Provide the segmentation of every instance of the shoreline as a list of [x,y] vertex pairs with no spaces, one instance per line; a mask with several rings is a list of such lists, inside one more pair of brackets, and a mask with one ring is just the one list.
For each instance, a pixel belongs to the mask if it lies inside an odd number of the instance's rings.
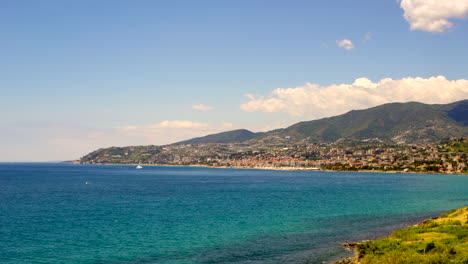
[[[399,258],[394,256],[395,252],[406,254],[408,245],[419,243],[425,245],[424,251],[418,256],[411,255],[408,257],[417,259],[419,261],[426,260],[432,257],[430,250],[439,246],[439,240],[450,238],[451,233],[437,230],[437,227],[448,227],[452,226],[464,228],[468,223],[466,219],[468,216],[468,207],[464,206],[459,208],[451,210],[434,217],[427,218],[414,225],[410,225],[406,227],[393,230],[391,235],[369,240],[363,240],[360,242],[348,242],[341,244],[344,250],[352,251],[353,256],[344,258],[340,260],[332,262],[334,264],[351,264],[374,263],[379,263],[380,255],[391,255],[392,258]],[[414,236],[410,239],[403,237],[399,237],[398,232],[408,233],[417,228],[417,231],[412,231],[419,235]],[[456,241],[451,244],[450,254],[456,255],[457,251],[453,251],[455,246],[465,242]],[[394,244],[390,247],[382,243],[386,243],[393,240]],[[367,250],[372,247],[372,254]],[[429,234],[432,236],[423,236]],[[427,250],[429,245],[431,249]],[[391,262],[395,264],[400,262]],[[383,244],[379,246],[379,242]],[[364,262],[360,261],[364,259]]]
[[[333,260],[329,260],[325,263],[330,264],[364,264],[358,261],[358,246],[371,241],[375,241],[386,238],[390,236],[396,231],[412,227],[418,226],[430,220],[436,219],[448,211],[441,210],[432,211],[432,214],[427,214],[423,217],[419,217],[418,216],[419,220],[409,220],[398,222],[400,227],[394,228],[387,228],[379,229],[375,232],[366,237],[362,237],[354,241],[351,239],[346,242],[340,243],[338,244],[342,247],[342,252],[348,252],[350,255],[337,258]],[[377,234],[380,230],[385,230],[378,235]]]
[[[336,261],[331,262],[331,264],[362,264],[359,260],[360,258],[358,249],[359,245],[364,244],[370,241],[376,241],[382,239],[384,239],[391,236],[391,234],[389,235],[380,237],[373,239],[368,239],[362,240],[359,242],[346,242],[341,244],[341,245],[343,249],[344,250],[352,252],[352,256],[343,258],[343,259]],[[441,216],[439,215],[440,216],[436,216],[428,218],[427,218],[413,225],[409,225],[405,227],[393,230],[392,233],[396,231],[401,230],[415,226],[419,226],[431,220],[437,219]]]
[[394,171],[372,170],[323,170],[319,168],[309,167],[249,167],[227,166],[220,166],[198,165],[182,165],[160,164],[152,164],[130,163],[127,164],[117,163],[87,164],[83,164],[75,162],[64,162],[79,165],[110,165],[139,166],[148,166],[171,167],[192,167],[199,168],[222,169],[244,169],[274,171],[304,171],[337,172],[345,172],[368,173],[380,173],[403,174],[426,174],[449,175],[468,175],[468,173],[462,172],[452,172],[448,173],[428,171],[429,172],[403,171]]

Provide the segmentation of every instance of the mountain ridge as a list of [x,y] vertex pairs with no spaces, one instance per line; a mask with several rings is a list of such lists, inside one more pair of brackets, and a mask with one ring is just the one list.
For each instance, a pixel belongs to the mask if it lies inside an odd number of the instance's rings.
[[[332,142],[340,139],[355,140],[362,140],[372,138],[378,138],[399,143],[433,142],[447,137],[466,136],[468,132],[468,99],[446,104],[426,104],[418,102],[395,103],[389,103],[366,109],[358,110],[352,110],[340,115],[313,120],[299,122],[288,127],[260,133],[256,133],[243,129],[224,132],[178,142],[174,144],[226,143],[243,143],[258,140],[267,140],[272,137],[288,137],[294,140],[306,140],[310,142]],[[249,136],[237,137],[235,141],[229,139],[233,133],[241,130],[247,131]]]
[[249,168],[325,170],[417,172],[468,173],[468,164],[466,151],[468,147],[468,99],[452,103],[441,105],[431,105],[414,102],[406,103],[391,103],[363,110],[350,111],[342,115],[297,123],[285,128],[262,133],[256,133],[243,129],[224,132],[162,146],[137,146],[104,148],[96,150],[84,156],[78,162],[82,164],[134,164]]
[[204,136],[190,139],[174,143],[174,145],[189,144],[215,143],[240,143],[246,141],[264,133],[260,132],[255,133],[250,131],[246,129],[237,129],[235,130],[227,131],[219,133],[211,134]]
[[294,140],[305,140],[309,142],[331,142],[342,139],[353,140],[361,140],[373,138],[402,143],[433,142],[444,138],[460,136],[466,136],[468,133],[468,100],[463,100],[447,104],[426,104],[417,102],[397,103],[389,103],[366,109],[360,110],[353,110],[341,115],[308,121],[303,121],[282,129],[266,132],[255,139],[267,139],[273,137],[288,137]]
[[[367,109],[359,110],[353,110],[341,115],[297,123],[285,128],[264,132],[255,133],[245,129],[240,129],[213,134],[161,146],[137,146],[104,148],[91,152],[81,159],[83,163],[105,155],[114,156],[118,160],[123,158],[143,162],[157,155],[160,162],[170,158],[174,161],[188,159],[188,154],[191,158],[198,156],[212,156],[218,158],[243,152],[269,151],[273,149],[280,149],[303,144],[330,143],[343,141],[348,142],[380,142],[386,144],[395,145],[429,144],[445,139],[468,136],[468,99],[446,104],[427,104],[415,102],[385,104]],[[169,154],[172,146],[179,154]],[[139,154],[131,158],[136,149]],[[181,151],[186,146],[186,150],[193,149],[189,152]],[[211,147],[205,146],[208,144],[215,145]]]

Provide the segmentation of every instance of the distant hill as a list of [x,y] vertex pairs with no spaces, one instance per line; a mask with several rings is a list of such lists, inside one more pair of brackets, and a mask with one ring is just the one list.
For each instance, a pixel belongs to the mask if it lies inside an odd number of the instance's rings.
[[256,133],[243,129],[225,132],[192,139],[176,143],[181,144],[222,143],[247,143],[256,144],[260,141],[281,141],[288,137],[288,142],[295,141],[320,142],[333,142],[341,139],[348,140],[356,140],[377,139],[399,143],[418,143],[431,142],[446,138],[468,135],[468,99],[448,104],[425,104],[416,102],[400,103],[390,103],[363,110],[354,110],[342,115],[316,120],[297,123],[289,127],[262,133]]
[[[316,120],[297,123],[289,127],[262,133],[256,133],[243,129],[224,132],[191,139],[164,146],[154,146],[116,147],[97,150],[90,153],[81,159],[82,163],[92,162],[97,163],[143,163],[150,162],[162,164],[166,162],[188,162],[202,157],[219,159],[238,153],[250,153],[261,151],[268,153],[277,149],[289,149],[289,147],[303,145],[307,143],[332,143],[349,142],[353,144],[371,142],[382,142],[390,145],[399,144],[427,144],[453,137],[468,137],[468,99],[448,104],[426,104],[414,102],[404,103],[390,103],[363,110],[354,110],[342,115]],[[218,143],[211,146],[200,146],[207,143]],[[242,143],[227,146],[228,143]]]
[[302,122],[293,125],[284,129],[268,132],[258,137],[265,139],[273,137],[279,138],[286,137],[296,140],[306,140],[312,142],[332,142],[340,139],[353,140],[361,140],[377,138],[390,141],[403,143],[430,142],[454,136],[468,136],[468,99],[454,103],[441,105],[432,105],[414,102],[404,103],[390,103],[363,110],[354,110],[342,115],[317,120]]
[[191,144],[214,143],[241,143],[256,137],[264,133],[255,133],[245,129],[240,129],[214,134],[208,135],[203,137],[199,137],[175,143],[176,145],[187,144]]

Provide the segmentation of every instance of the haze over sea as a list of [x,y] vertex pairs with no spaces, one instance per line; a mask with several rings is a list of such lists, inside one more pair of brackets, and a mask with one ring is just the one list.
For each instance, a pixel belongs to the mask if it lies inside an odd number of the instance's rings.
[[134,166],[105,166],[35,163],[1,163],[0,169],[0,258],[2,263],[250,263],[318,263],[335,260],[349,254],[341,248],[340,243],[382,236],[392,230],[467,204],[468,198],[468,175],[456,175],[275,171],[178,167],[146,167],[137,171]]

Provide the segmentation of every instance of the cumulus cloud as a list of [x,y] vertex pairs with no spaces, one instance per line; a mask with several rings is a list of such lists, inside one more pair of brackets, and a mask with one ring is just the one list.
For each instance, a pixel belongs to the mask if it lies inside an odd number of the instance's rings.
[[220,132],[235,126],[232,123],[212,124],[188,121],[178,121],[180,120],[170,121],[166,120],[159,123],[141,126],[124,126],[115,128],[111,133],[123,137],[140,140],[142,144],[166,144],[187,139],[194,137],[203,136],[207,134]]
[[201,123],[189,121],[177,121],[179,120],[172,121],[168,121],[166,120],[152,126],[155,128],[204,128],[208,127],[208,124],[206,123]]
[[307,83],[303,86],[291,88],[278,88],[272,91],[271,95],[266,96],[250,94],[246,95],[249,101],[241,105],[241,109],[248,112],[252,112],[256,111],[268,113],[284,112],[294,116],[301,116],[313,119],[331,116],[344,113],[350,110],[357,109],[363,109],[391,102],[401,102],[416,101],[426,103],[447,103],[468,98],[468,80],[448,80],[443,76],[438,76],[429,78],[411,77],[395,80],[388,78],[383,79],[375,83],[367,78],[358,78],[351,84],[334,84],[327,86],[322,86],[315,84]]
[[341,39],[343,40],[338,40],[337,43],[338,46],[345,49],[346,50],[350,50],[354,49],[354,45],[352,41],[348,39]]
[[196,104],[198,105],[194,105],[193,104],[192,109],[194,109],[202,111],[209,111],[214,109],[213,107],[208,105],[202,104]]
[[404,18],[409,22],[411,30],[419,30],[433,32],[443,32],[453,27],[453,23],[449,19],[457,18],[459,19],[468,17],[468,0],[401,0],[400,6],[404,11]]
[[229,122],[224,122],[223,125],[224,128],[233,128],[234,126],[234,124]]

